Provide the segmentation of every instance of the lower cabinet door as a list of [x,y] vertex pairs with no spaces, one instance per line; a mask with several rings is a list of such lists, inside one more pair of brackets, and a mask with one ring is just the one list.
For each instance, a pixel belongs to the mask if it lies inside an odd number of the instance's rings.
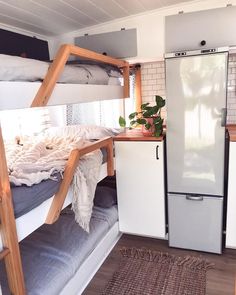
[[127,233],[160,238],[165,238],[165,205],[164,182],[164,173],[163,142],[125,141],[117,141],[115,144],[116,170],[117,182],[118,204],[120,231]]
[[227,210],[227,214],[226,235],[226,247],[231,248],[236,248],[236,185],[235,181],[236,169],[236,142],[230,142],[229,164],[228,185],[228,191]]

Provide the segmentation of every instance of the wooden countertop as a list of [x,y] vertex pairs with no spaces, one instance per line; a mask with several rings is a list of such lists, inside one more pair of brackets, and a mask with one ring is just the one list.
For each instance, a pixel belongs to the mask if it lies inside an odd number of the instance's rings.
[[150,136],[144,136],[141,131],[140,131],[136,129],[131,129],[133,130],[127,130],[123,133],[118,134],[118,135],[113,138],[114,141],[163,141],[164,137],[162,136],[158,137]]
[[[127,130],[123,133],[118,134],[118,135],[113,138],[114,141],[163,141],[164,137],[165,136],[156,137],[148,136],[144,136],[141,131],[142,130],[133,129],[131,130]],[[236,124],[230,124],[226,126],[226,127],[229,133],[230,141],[235,142],[236,142]]]
[[236,125],[234,124],[229,124],[231,125],[227,125],[227,129],[228,129],[230,141],[235,142],[236,142]]

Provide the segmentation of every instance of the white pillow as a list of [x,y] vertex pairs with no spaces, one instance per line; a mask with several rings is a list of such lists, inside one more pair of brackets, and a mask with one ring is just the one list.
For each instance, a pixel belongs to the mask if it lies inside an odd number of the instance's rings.
[[47,135],[64,136],[62,137],[71,136],[75,136],[82,137],[85,139],[98,139],[103,138],[109,136],[113,136],[117,135],[120,131],[120,129],[103,127],[94,125],[69,125],[71,126],[59,127],[53,127],[48,129],[45,133]]

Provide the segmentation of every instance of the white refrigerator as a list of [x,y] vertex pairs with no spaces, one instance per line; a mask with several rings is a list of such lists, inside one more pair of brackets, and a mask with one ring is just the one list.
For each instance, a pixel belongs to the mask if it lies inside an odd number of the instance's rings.
[[167,149],[167,176],[168,208],[169,246],[219,253],[222,251],[222,234],[224,187],[225,155],[225,134],[228,51],[224,48],[218,49],[202,50],[167,54],[165,59],[166,65],[167,125],[166,145]]

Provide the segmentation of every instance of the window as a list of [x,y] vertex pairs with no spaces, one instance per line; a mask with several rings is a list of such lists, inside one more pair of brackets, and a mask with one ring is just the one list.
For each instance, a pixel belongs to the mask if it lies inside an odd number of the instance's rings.
[[131,73],[130,78],[130,98],[126,99],[117,99],[101,101],[97,101],[93,102],[76,104],[77,105],[71,105],[67,106],[67,124],[69,125],[74,124],[95,125],[107,127],[116,127],[114,128],[120,127],[118,121],[120,115],[124,116],[124,113],[128,114],[135,110],[135,75]]
[[6,111],[0,111],[0,118],[3,136],[4,139],[12,139],[17,136],[32,135],[36,135],[45,130],[51,126],[49,112],[47,108],[34,108],[30,109],[25,109]]

